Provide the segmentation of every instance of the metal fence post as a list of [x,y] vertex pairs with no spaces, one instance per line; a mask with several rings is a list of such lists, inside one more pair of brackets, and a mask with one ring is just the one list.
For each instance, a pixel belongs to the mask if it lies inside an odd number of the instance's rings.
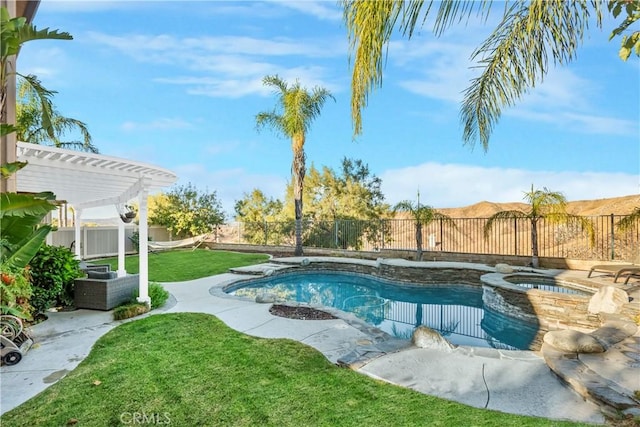
[[514,255],[518,255],[518,234],[517,236],[518,228],[518,222],[517,218],[514,218]]
[[615,242],[614,229],[614,213],[610,214],[610,236],[611,256],[611,260],[615,260],[615,250],[614,246]]

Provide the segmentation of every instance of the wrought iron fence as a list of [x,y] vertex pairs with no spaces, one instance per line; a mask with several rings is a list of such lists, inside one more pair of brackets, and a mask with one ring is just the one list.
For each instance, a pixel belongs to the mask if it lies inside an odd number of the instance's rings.
[[[538,253],[539,257],[553,257],[592,260],[637,260],[640,255],[640,220],[627,230],[621,231],[616,225],[623,215],[608,215],[584,217],[591,225],[594,232],[592,240],[583,225],[557,224],[542,218],[537,223]],[[455,218],[451,221],[436,221],[422,227],[421,233],[422,249],[428,251],[444,251],[448,252],[532,256],[532,239],[531,220],[524,218],[503,220],[495,223],[486,236],[484,231],[488,218]],[[317,221],[303,221],[303,244],[308,247],[374,251],[384,249],[417,250],[416,221],[409,219],[386,219],[373,221],[351,220]],[[294,245],[294,221],[289,222],[231,223],[220,229],[216,238],[219,242],[271,245]]]

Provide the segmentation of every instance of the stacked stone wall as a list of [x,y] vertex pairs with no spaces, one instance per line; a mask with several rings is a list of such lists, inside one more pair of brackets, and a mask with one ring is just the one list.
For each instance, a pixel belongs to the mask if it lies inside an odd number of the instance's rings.
[[476,270],[468,267],[454,267],[418,266],[414,267],[387,263],[365,263],[359,262],[321,261],[315,260],[304,267],[299,265],[299,269],[309,271],[326,271],[326,270],[364,274],[391,280],[429,284],[458,284],[483,286],[483,300],[486,307],[513,317],[537,323],[545,330],[570,328],[589,331],[599,328],[602,322],[599,316],[588,312],[589,295],[580,295],[566,294],[535,289],[520,289],[511,284],[504,286],[483,284],[481,277],[487,273],[485,268]]
[[[477,263],[491,265],[503,263],[515,266],[528,266],[531,261],[531,256],[519,256],[473,253],[463,253],[439,251],[424,251],[423,256],[423,261],[440,261]],[[360,251],[314,248],[304,248],[305,256],[323,256],[375,260],[379,258],[397,258],[409,260],[415,260],[416,251],[402,250]],[[207,246],[212,249],[257,253],[266,253],[278,257],[294,256],[294,246],[273,246],[208,242]],[[589,270],[591,266],[603,262],[598,260],[594,261],[563,258],[539,257],[540,268]]]

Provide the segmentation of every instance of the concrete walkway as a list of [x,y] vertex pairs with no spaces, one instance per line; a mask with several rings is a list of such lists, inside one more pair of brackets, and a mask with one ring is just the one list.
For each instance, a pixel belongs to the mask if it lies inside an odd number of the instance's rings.
[[[220,288],[238,279],[238,274],[229,273],[187,282],[163,284],[172,296],[168,305],[158,312],[200,312],[215,315],[233,329],[253,336],[269,338],[291,338],[313,347],[324,354],[330,362],[339,363],[357,354],[370,356],[352,367],[364,374],[425,393],[464,403],[476,407],[554,419],[574,420],[601,424],[605,421],[598,406],[585,400],[566,386],[551,372],[538,354],[531,352],[458,347],[449,352],[411,347],[407,343],[381,337],[379,332],[353,317],[319,321],[295,320],[273,316],[269,312],[270,304],[260,304],[221,294]],[[113,321],[111,313],[88,310],[78,310],[70,312],[50,313],[48,320],[31,328],[36,343],[19,364],[0,368],[1,390],[0,413],[11,410],[42,391],[72,370],[87,356],[96,340],[123,321]]]

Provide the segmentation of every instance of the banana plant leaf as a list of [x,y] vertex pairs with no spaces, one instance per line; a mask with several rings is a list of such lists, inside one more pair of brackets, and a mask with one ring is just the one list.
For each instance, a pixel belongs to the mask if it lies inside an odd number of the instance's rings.
[[52,193],[44,193],[36,195],[30,195],[11,193],[0,193],[0,229],[2,229],[2,239],[13,245],[17,244],[29,238],[34,231],[34,229],[50,211],[57,208],[50,200],[55,198]]
[[52,227],[48,225],[43,225],[33,232],[32,236],[2,263],[2,270],[17,269],[21,269],[27,266],[31,260],[36,254],[45,241],[48,234],[52,229]]

